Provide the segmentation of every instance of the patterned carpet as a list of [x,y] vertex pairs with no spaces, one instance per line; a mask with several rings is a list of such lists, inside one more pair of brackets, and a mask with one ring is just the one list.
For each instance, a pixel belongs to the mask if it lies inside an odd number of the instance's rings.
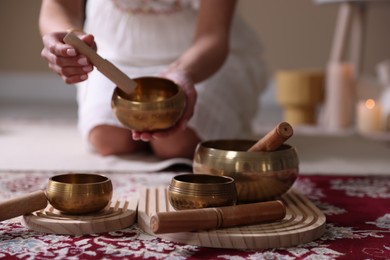
[[[0,257],[8,259],[187,259],[198,259],[202,258],[215,259],[390,259],[390,176],[326,176],[306,175],[299,178],[294,187],[310,200],[326,215],[327,221],[325,233],[317,240],[307,243],[287,248],[255,249],[248,250],[211,248],[186,245],[161,239],[146,233],[136,224],[124,229],[106,233],[76,236],[48,234],[33,231],[28,229],[21,224],[21,216],[0,223]],[[167,185],[172,177],[179,172],[142,173],[109,172],[105,174],[112,179],[114,188],[114,198],[125,199],[138,193],[142,186]],[[13,172],[1,171],[0,176],[0,199],[4,200],[44,188],[49,177],[63,172]]]
[[[252,249],[229,249],[213,248],[182,244],[162,239],[147,233],[140,228],[137,223],[126,228],[106,233],[73,236],[42,233],[28,229],[21,224],[22,216],[0,222],[0,258],[11,259],[198,259],[202,258],[217,259],[390,259],[390,159],[390,150],[387,142],[369,139],[354,134],[338,135],[328,135],[297,132],[289,143],[296,147],[300,160],[300,176],[294,187],[316,205],[325,215],[327,220],[325,233],[318,239],[311,242],[286,248]],[[113,182],[115,199],[123,200],[139,195],[140,188],[147,186],[167,185],[175,174],[191,171],[191,160],[161,161],[150,155],[140,155],[124,157],[101,157],[88,151],[84,148],[77,131],[74,117],[57,120],[58,111],[51,109],[52,117],[47,121],[47,110],[44,118],[39,117],[40,111],[33,117],[26,119],[25,110],[21,111],[21,117],[15,116],[15,110],[8,114],[6,110],[1,110],[0,131],[0,200],[6,200],[35,191],[44,189],[50,176],[75,171],[100,173],[109,176]]]

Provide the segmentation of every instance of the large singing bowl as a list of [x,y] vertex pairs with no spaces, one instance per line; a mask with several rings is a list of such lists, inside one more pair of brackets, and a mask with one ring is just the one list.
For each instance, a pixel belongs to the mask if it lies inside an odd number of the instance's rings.
[[283,194],[290,189],[297,178],[299,173],[299,160],[295,148],[287,144],[283,144],[278,150],[270,152],[250,152],[246,151],[257,141],[245,140],[214,140],[199,143],[195,152],[193,164],[193,169],[195,174],[211,174],[231,177],[235,180],[237,193],[238,202],[243,203],[265,201],[273,199]]
[[133,130],[142,131],[155,131],[169,128],[175,125],[182,115],[186,105],[186,97],[184,91],[176,84],[174,82],[167,79],[156,77],[142,77],[133,79],[137,82],[137,86],[135,90],[131,95],[127,95],[117,87],[114,91],[111,104],[113,112],[119,121],[125,126]]

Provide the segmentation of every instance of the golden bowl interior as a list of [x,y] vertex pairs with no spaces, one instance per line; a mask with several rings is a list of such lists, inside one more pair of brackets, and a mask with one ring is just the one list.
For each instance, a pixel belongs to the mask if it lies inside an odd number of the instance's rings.
[[297,178],[299,173],[299,160],[295,148],[287,144],[282,145],[277,151],[267,152],[246,152],[257,141],[247,140],[214,140],[199,143],[195,152],[193,164],[193,170],[195,174],[210,174],[220,176],[227,176],[231,177],[235,180],[238,198],[238,202],[243,203],[264,201],[276,198],[289,190]]
[[204,174],[182,174],[174,177],[171,181],[168,191],[168,197],[171,204],[176,210],[188,209],[192,209],[224,206],[235,205],[237,200],[237,196],[234,181],[232,178],[224,176],[219,176]]
[[105,208],[111,200],[113,191],[111,180],[109,178],[102,175],[95,174],[73,173],[68,174],[57,175],[50,178],[46,190],[46,195],[51,205],[56,209],[67,214],[85,214],[97,212]]
[[141,131],[151,131],[165,129],[171,127],[179,120],[183,113],[186,105],[186,98],[184,93],[178,85],[167,79],[156,77],[143,77],[134,79],[138,84],[135,90],[131,95],[127,95],[118,88],[115,89],[112,98],[112,109],[118,120],[125,126],[131,129]]

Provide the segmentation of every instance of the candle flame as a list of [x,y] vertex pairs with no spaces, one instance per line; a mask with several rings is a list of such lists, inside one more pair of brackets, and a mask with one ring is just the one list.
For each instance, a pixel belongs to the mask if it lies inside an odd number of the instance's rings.
[[375,106],[375,101],[373,99],[369,99],[367,100],[366,100],[365,104],[366,108],[371,109],[373,109]]

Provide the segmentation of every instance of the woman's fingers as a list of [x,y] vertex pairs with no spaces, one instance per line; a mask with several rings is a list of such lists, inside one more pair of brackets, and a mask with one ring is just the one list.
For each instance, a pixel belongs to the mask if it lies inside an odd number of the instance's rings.
[[[43,38],[44,47],[41,53],[42,57],[47,60],[49,68],[55,72],[60,75],[64,82],[68,84],[72,84],[77,83],[83,81],[88,78],[88,73],[92,71],[93,67],[86,57],[77,53],[75,49],[71,46],[63,42],[63,39],[66,34],[67,33],[61,32],[45,35]],[[89,44],[96,47],[93,36],[92,35],[84,36],[85,41]]]
[[151,132],[146,132],[134,131],[133,130],[132,135],[133,140],[138,141],[142,140],[140,141],[148,142],[152,140],[153,138],[153,133]]

